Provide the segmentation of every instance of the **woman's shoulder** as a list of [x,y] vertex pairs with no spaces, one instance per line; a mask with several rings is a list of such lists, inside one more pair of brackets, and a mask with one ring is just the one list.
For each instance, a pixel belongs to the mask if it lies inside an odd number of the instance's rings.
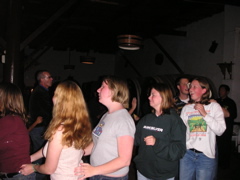
[[20,123],[18,122],[23,123],[24,123],[23,119],[19,116],[15,115],[7,115],[3,117],[2,116],[1,120],[4,121],[11,123]]

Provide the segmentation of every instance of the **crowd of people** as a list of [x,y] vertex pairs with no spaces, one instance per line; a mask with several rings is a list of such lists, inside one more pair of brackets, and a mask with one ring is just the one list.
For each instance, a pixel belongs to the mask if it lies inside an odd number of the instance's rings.
[[[229,85],[221,85],[219,89],[219,98],[215,100],[210,98],[212,94],[208,81],[202,77],[190,78],[186,76],[182,76],[176,79],[176,88],[179,92],[174,96],[169,86],[163,83],[158,83],[150,85],[148,99],[152,112],[136,118],[133,114],[137,106],[137,98],[130,99],[130,94],[127,82],[123,79],[115,76],[104,76],[101,82],[101,86],[97,89],[98,101],[104,107],[104,111],[98,113],[93,122],[90,107],[85,100],[84,95],[80,87],[76,82],[69,80],[62,81],[55,87],[52,98],[49,89],[52,85],[53,79],[50,73],[46,69],[36,73],[37,84],[30,96],[28,112],[26,112],[21,91],[17,86],[11,83],[0,83],[0,179],[27,180],[45,180],[49,178],[53,180],[81,180],[85,179],[96,180],[128,180],[130,163],[134,163],[136,167],[138,180],[215,180],[218,166],[229,167],[231,148],[224,148],[224,144],[230,144],[233,128],[233,122],[237,115],[236,103],[227,96],[230,91]],[[90,157],[88,160],[83,157]]]

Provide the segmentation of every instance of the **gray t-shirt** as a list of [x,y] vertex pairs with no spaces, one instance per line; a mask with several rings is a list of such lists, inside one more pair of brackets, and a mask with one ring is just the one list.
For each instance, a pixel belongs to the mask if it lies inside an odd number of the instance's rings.
[[[94,145],[91,155],[90,160],[91,165],[94,166],[98,166],[106,163],[118,157],[118,149],[117,138],[121,136],[129,136],[134,137],[135,131],[135,126],[134,121],[126,109],[122,109],[109,114],[108,113],[104,114],[100,121],[93,131],[92,134]],[[125,167],[115,172],[110,174],[110,175],[117,176],[125,175],[129,172],[129,167]]]

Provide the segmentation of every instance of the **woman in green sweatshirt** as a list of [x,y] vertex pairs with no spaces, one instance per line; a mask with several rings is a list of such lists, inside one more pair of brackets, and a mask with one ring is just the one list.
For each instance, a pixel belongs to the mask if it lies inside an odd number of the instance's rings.
[[139,146],[137,155],[134,159],[137,169],[138,180],[173,180],[178,172],[179,159],[182,158],[185,153],[186,149],[186,127],[182,120],[176,112],[174,108],[174,101],[172,93],[169,87],[165,84],[156,84],[152,86],[149,98],[149,102],[151,107],[153,108],[153,112],[144,116],[139,122],[137,126],[135,137],[135,145]]

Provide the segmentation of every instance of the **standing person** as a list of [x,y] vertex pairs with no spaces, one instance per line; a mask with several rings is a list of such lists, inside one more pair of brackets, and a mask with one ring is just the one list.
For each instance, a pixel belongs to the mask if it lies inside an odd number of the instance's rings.
[[113,179],[116,180],[127,180],[130,162],[131,162],[134,138],[135,129],[135,125],[133,119],[125,108],[128,108],[129,102],[129,93],[127,83],[121,79],[113,76],[109,76],[104,78],[101,86],[97,91],[99,95],[99,102],[106,106],[108,110],[102,117],[99,123],[92,132],[93,142],[85,151],[85,155],[91,154],[90,159],[90,165],[86,163],[80,164],[81,165],[74,170],[77,175],[83,175],[83,177],[78,179],[81,180],[90,177],[90,180],[108,179],[109,180]]
[[182,76],[176,79],[176,86],[178,90],[178,92],[174,99],[175,99],[175,106],[176,104],[178,114],[180,115],[181,113],[182,108],[188,103],[189,99],[189,87],[188,89],[189,82],[189,78],[184,76]]
[[165,84],[158,83],[152,86],[149,98],[148,97],[150,105],[153,109],[152,113],[146,115],[138,121],[135,137],[135,145],[139,147],[137,156],[134,159],[136,165],[137,171],[138,180],[173,180],[176,175],[178,171],[179,159],[182,158],[186,150],[186,127],[180,118],[175,109],[173,109],[174,105],[174,99],[171,91],[169,87]]
[[215,175],[216,165],[216,159],[215,155],[216,145],[216,135],[220,136],[225,131],[226,127],[224,119],[223,112],[221,106],[217,102],[209,101],[210,92],[210,88],[209,84],[205,78],[199,77],[193,79],[190,85],[190,90],[189,90],[191,98],[190,104],[184,106],[181,113],[181,117],[187,127],[186,139],[187,151],[183,158],[180,161],[180,180],[190,180],[194,179],[199,180],[213,180]]
[[29,180],[35,180],[35,176],[37,176],[33,172],[27,176],[20,174],[20,168],[21,164],[26,163],[30,163],[30,141],[28,133],[26,126],[27,116],[25,112],[24,104],[22,94],[20,90],[16,85],[9,83],[1,83],[0,86],[0,128],[1,126],[0,135],[0,179]]
[[[189,77],[185,76],[181,76],[179,77],[175,80],[175,84],[177,89],[177,93],[175,97],[174,96],[175,101],[175,105],[177,109],[177,112],[179,115],[180,116],[182,108],[187,104],[190,98],[189,97]],[[179,180],[179,172],[178,172],[175,178],[175,180]]]
[[26,175],[35,171],[44,174],[51,174],[50,176],[51,180],[77,180],[79,177],[74,175],[74,168],[80,164],[82,156],[84,152],[83,149],[87,147],[92,141],[91,134],[91,125],[85,101],[81,90],[77,84],[71,81],[64,81],[58,85],[55,91],[53,98],[54,107],[53,108],[53,117],[47,130],[45,134],[45,138],[49,140],[48,141],[43,149],[40,150],[32,155],[31,156],[31,162],[43,157],[47,157],[45,163],[40,165],[36,164],[25,164],[21,166],[21,172]]
[[223,110],[224,114],[225,121],[226,125],[226,130],[221,136],[217,137],[218,151],[218,162],[220,167],[226,169],[224,168],[228,168],[230,164],[231,154],[231,150],[232,144],[231,146],[233,130],[234,120],[237,116],[237,108],[235,102],[230,98],[228,96],[230,89],[228,85],[222,84],[219,88],[219,97],[217,100],[217,101],[221,106]]
[[[33,153],[37,151],[43,147],[45,142],[46,142],[43,136],[44,133],[51,119],[52,115],[52,101],[49,93],[49,89],[52,85],[53,78],[49,72],[45,70],[40,70],[42,71],[38,71],[36,78],[37,78],[38,84],[31,94],[29,103],[30,125],[34,124],[38,117],[42,117],[42,122],[38,124],[34,127],[33,126],[31,132],[30,130],[30,135],[32,142],[33,149]],[[37,162],[42,163],[42,160]]]

